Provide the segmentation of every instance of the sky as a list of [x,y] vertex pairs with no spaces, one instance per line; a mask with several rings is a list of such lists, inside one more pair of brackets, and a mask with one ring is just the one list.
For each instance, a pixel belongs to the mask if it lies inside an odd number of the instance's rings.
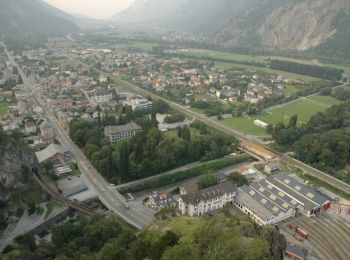
[[66,12],[70,13],[87,15],[93,18],[108,18],[131,5],[135,0],[44,0],[54,6]]

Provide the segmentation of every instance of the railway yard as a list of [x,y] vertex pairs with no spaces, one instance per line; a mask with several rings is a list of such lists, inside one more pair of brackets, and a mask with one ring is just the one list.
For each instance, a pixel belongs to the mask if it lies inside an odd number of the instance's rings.
[[[349,259],[350,233],[350,219],[349,208],[343,207],[341,211],[340,211],[338,206],[332,206],[328,211],[321,213],[321,215],[317,217],[309,218],[302,216],[287,221],[280,224],[280,230],[285,236],[288,242],[296,245],[308,250],[308,255],[307,259],[321,259],[319,260],[337,259],[341,260],[345,259]],[[296,226],[302,229],[308,235],[306,237],[299,234],[290,228],[292,226]]]

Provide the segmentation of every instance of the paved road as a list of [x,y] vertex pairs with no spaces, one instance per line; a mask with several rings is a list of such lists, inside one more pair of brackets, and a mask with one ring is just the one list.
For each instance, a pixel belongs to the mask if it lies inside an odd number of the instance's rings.
[[[350,185],[335,178],[310,166],[287,156],[283,155],[276,151],[264,146],[263,142],[259,139],[252,136],[248,136],[241,133],[233,129],[221,124],[219,121],[209,118],[204,115],[194,112],[182,106],[141,88],[123,80],[117,77],[111,75],[100,70],[94,69],[98,72],[107,76],[111,77],[115,82],[137,94],[145,96],[149,96],[156,100],[161,100],[169,104],[170,107],[184,114],[202,122],[222,132],[235,137],[237,139],[243,141],[248,141],[267,149],[273,153],[276,157],[292,166],[302,169],[303,171],[312,176],[320,179],[350,194]],[[91,68],[92,67],[76,59],[73,59],[68,56],[71,59],[85,67]]]
[[25,87],[30,88],[32,91],[36,100],[43,109],[46,119],[51,123],[56,126],[57,134],[58,138],[62,144],[68,145],[72,154],[78,163],[80,171],[84,174],[94,187],[99,198],[104,205],[110,210],[116,213],[124,220],[131,225],[139,229],[141,229],[148,225],[153,219],[154,211],[144,206],[141,208],[126,207],[126,200],[115,188],[109,185],[106,181],[96,170],[90,163],[83,153],[72,141],[69,137],[68,133],[63,130],[57,120],[48,109],[38,90],[33,85],[23,72],[21,68],[14,60],[12,56],[8,51],[5,45],[3,45],[4,48],[9,60],[16,66],[23,80]]
[[27,211],[23,214],[21,218],[13,229],[5,231],[4,237],[0,239],[0,252],[1,252],[9,245],[13,244],[14,240],[19,236],[27,233],[44,224],[48,222],[52,219],[59,215],[66,210],[68,208],[64,206],[56,209],[52,212],[51,212],[47,218],[45,218],[45,213],[47,209],[45,206],[45,212],[41,215],[34,214],[32,215],[28,215]]

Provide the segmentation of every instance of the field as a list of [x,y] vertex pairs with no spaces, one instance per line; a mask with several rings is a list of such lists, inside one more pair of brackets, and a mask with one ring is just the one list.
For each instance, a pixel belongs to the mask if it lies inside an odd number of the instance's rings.
[[344,70],[344,74],[348,76],[350,76],[350,67],[340,65],[332,64],[322,64],[325,66],[339,69],[343,69]]
[[191,107],[190,110],[197,113],[202,114],[204,115],[205,113],[203,109],[202,109]]
[[123,44],[118,44],[113,47],[120,48],[135,48],[140,49],[147,52],[152,51],[152,47],[157,46],[157,44],[156,43],[140,42],[131,42],[133,43]]
[[277,75],[287,77],[291,79],[309,81],[307,82],[315,81],[319,81],[320,79],[314,77],[296,74],[282,71],[274,70],[269,68],[263,67],[256,67],[248,65],[235,64],[229,63],[220,62],[216,62],[216,66],[219,68],[226,69],[246,69],[250,71],[263,71],[263,72]]
[[0,102],[0,116],[1,118],[3,114],[7,111],[9,106],[10,106],[10,104],[6,102]]
[[182,54],[188,56],[194,56],[200,58],[224,59],[228,60],[237,61],[258,62],[262,63],[266,61],[261,57],[256,56],[246,55],[230,52],[225,52],[208,50],[200,49],[187,49],[185,50],[180,50],[176,53]]
[[335,99],[330,97],[320,96],[314,96],[314,97],[307,99],[306,98],[272,110],[268,112],[264,112],[263,114],[256,116],[236,118],[230,118],[222,120],[223,124],[239,131],[246,134],[260,136],[262,137],[267,135],[265,129],[261,127],[254,125],[254,120],[258,119],[266,123],[274,125],[280,122],[288,123],[291,116],[298,114],[298,124],[299,126],[308,122],[311,117],[315,114],[319,112],[327,110],[331,106],[341,103],[341,102]]

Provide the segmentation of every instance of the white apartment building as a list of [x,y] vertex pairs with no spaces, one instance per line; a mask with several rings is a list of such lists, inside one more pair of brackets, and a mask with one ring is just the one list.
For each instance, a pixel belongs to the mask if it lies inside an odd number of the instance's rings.
[[153,102],[146,99],[133,99],[127,102],[126,103],[126,104],[131,106],[132,108],[132,110],[145,109],[151,109]]
[[180,212],[184,215],[186,214],[190,216],[200,216],[206,213],[223,208],[225,204],[233,202],[236,191],[236,187],[231,183],[223,183],[218,185],[201,190],[191,194],[182,195],[179,199],[178,204],[178,208]]

